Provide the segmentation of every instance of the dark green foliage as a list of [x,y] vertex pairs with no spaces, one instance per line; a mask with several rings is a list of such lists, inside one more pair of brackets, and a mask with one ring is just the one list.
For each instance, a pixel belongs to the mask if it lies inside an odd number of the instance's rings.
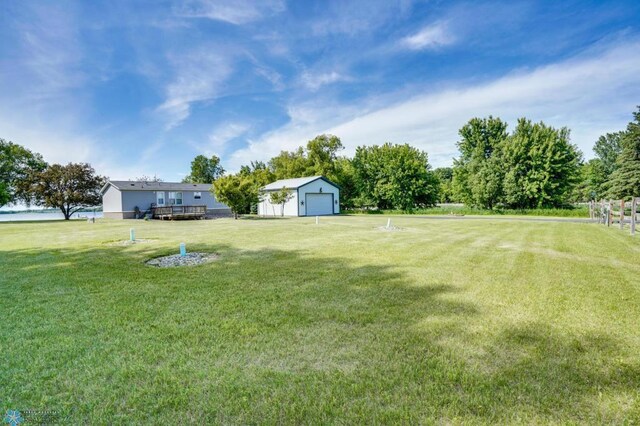
[[249,213],[251,206],[258,203],[258,188],[251,176],[240,174],[229,175],[218,178],[213,183],[211,191],[217,200],[227,205],[232,211],[236,220],[239,214]]
[[397,145],[387,143],[383,145],[363,146],[357,148],[353,163],[356,187],[358,191],[360,204],[374,206],[380,208],[389,208],[405,210],[410,210],[419,207],[433,206],[436,202],[438,194],[438,180],[430,169],[427,154],[414,148],[407,144]]
[[606,181],[608,176],[600,159],[599,158],[595,158],[580,166],[579,171],[580,177],[579,182],[575,187],[572,199],[577,202],[589,200],[599,200],[603,195],[603,185]]
[[593,150],[600,161],[601,161],[604,172],[609,175],[615,171],[617,167],[617,159],[622,151],[622,139],[626,132],[616,132],[614,133],[608,133],[599,137],[594,146]]
[[527,209],[508,209],[497,207],[491,210],[466,206],[448,205],[450,206],[437,206],[433,207],[416,209],[409,212],[398,210],[357,208],[344,210],[343,213],[350,214],[385,215],[404,215],[408,214],[415,215],[448,216],[529,216],[581,218],[585,219],[589,217],[589,208],[585,205],[569,205],[563,208]]
[[313,176],[315,173],[307,168],[308,162],[306,158],[304,148],[300,147],[296,151],[292,152],[287,151],[283,151],[277,156],[272,158],[269,162],[269,167],[274,174],[276,179],[283,179],[296,177]]
[[612,198],[623,199],[640,196],[640,106],[637,111],[633,113],[635,121],[630,122],[621,140],[622,150],[617,159],[617,168],[612,174],[606,185],[608,190],[608,196]]
[[66,165],[54,164],[49,166],[43,171],[34,171],[20,183],[20,191],[25,194],[28,202],[46,207],[59,208],[64,216],[65,220],[69,219],[72,214],[84,208],[100,205],[102,201],[100,190],[106,182],[106,178],[95,174],[95,170],[88,163],[70,163]]
[[269,166],[275,175],[276,179],[283,179],[321,175],[327,177],[331,180],[335,180],[336,169],[335,163],[338,158],[337,153],[344,148],[338,137],[333,135],[320,135],[307,142],[306,148],[300,147],[295,151],[291,152],[287,151],[283,151],[277,156],[272,158],[269,162]]
[[511,208],[537,208],[560,207],[566,204],[575,185],[579,178],[579,166],[581,159],[581,154],[577,148],[569,142],[569,132],[567,128],[556,129],[541,123],[533,123],[529,120],[523,118],[518,120],[518,124],[514,132],[509,138],[504,147],[501,165],[506,171],[503,185],[505,205]]
[[189,183],[212,183],[217,179],[223,175],[225,171],[220,164],[220,158],[214,155],[210,158],[208,158],[203,155],[197,155],[191,163],[191,173],[184,178],[182,182]]
[[19,189],[25,187],[21,184],[27,177],[30,173],[42,171],[48,166],[40,154],[31,151],[13,142],[0,139],[0,208],[4,205],[27,200],[28,196]]
[[438,203],[448,203],[455,202],[455,197],[453,191],[452,183],[453,179],[453,169],[449,167],[443,167],[439,168],[435,168],[433,172],[439,183],[439,188]]
[[354,206],[355,199],[357,196],[357,191],[355,179],[355,172],[351,159],[344,157],[338,157],[334,163],[334,173],[329,178],[340,187],[340,201],[342,208],[349,208]]
[[494,208],[501,200],[503,190],[504,168],[501,162],[501,149],[508,136],[507,131],[507,124],[499,119],[490,117],[484,119],[474,118],[458,131],[462,139],[457,144],[461,154],[460,158],[455,161],[453,174],[452,188],[457,197],[467,205],[490,209]]
[[344,149],[340,139],[336,136],[332,135],[320,135],[307,143],[306,151],[307,169],[305,175],[312,176],[324,176],[335,181],[335,175],[336,169],[335,164],[338,158],[337,153]]
[[338,137],[333,135],[320,135],[307,142],[306,147],[300,147],[294,151],[283,151],[277,156],[272,158],[269,162],[269,168],[274,176],[273,180],[312,176],[324,176],[341,187],[341,195],[340,200],[343,207],[351,207],[357,194],[353,177],[353,168],[351,164],[351,160],[337,154],[344,148]]

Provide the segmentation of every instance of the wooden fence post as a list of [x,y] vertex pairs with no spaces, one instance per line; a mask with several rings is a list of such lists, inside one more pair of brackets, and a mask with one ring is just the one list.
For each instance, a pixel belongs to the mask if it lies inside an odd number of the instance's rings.
[[630,232],[633,237],[635,234],[636,219],[637,213],[636,215],[638,198],[634,197],[632,198],[631,207],[631,224],[630,226],[631,228]]
[[620,211],[619,213],[620,229],[623,229],[624,227],[624,212],[626,204],[624,200],[624,199],[620,201]]

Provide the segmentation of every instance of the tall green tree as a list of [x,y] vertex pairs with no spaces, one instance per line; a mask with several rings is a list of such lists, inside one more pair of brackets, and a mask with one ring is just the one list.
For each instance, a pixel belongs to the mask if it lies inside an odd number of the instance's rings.
[[608,189],[608,196],[612,198],[621,199],[626,199],[640,196],[640,105],[637,111],[633,113],[634,121],[629,123],[621,141],[622,146],[622,150],[617,159],[617,168],[612,174],[606,185]]
[[88,163],[69,163],[65,165],[55,164],[48,166],[44,171],[34,171],[20,183],[20,190],[27,195],[29,203],[54,208],[60,209],[64,216],[65,220],[69,220],[72,214],[84,208],[100,205],[102,201],[100,190],[106,181],[106,178],[95,174],[95,170]]
[[335,163],[338,158],[338,152],[342,150],[343,146],[340,139],[336,136],[323,134],[317,136],[313,139],[307,142],[306,147],[299,147],[295,152],[283,151],[277,156],[272,158],[269,162],[269,166],[275,175],[277,179],[282,179],[321,175],[325,176],[330,179],[335,179],[336,168]]
[[233,214],[236,220],[240,214],[249,213],[251,206],[258,203],[258,189],[252,179],[248,176],[239,174],[223,176],[214,181],[211,191],[217,200],[229,206]]
[[460,157],[454,161],[452,185],[452,190],[457,198],[461,199],[465,204],[483,208],[492,209],[501,201],[503,193],[504,168],[501,159],[501,150],[503,145],[508,137],[507,124],[498,118],[490,117],[482,119],[478,118],[472,119],[460,129],[459,134],[461,138],[457,145],[460,152]]
[[285,179],[289,178],[309,176],[308,164],[303,147],[299,147],[296,151],[291,152],[287,151],[283,151],[278,155],[272,158],[269,162],[269,167],[274,174],[276,179]]
[[608,177],[602,162],[599,158],[594,158],[580,166],[579,173],[580,177],[579,181],[574,190],[573,201],[580,202],[591,200],[597,200],[604,196],[603,187]]
[[338,152],[344,149],[341,140],[336,136],[323,134],[316,137],[308,142],[306,147],[307,167],[306,175],[320,175],[328,177],[330,179],[335,179],[335,175],[336,169],[335,164],[338,158]]
[[407,211],[417,207],[433,206],[436,202],[438,194],[438,182],[430,168],[427,154],[407,144],[397,145],[387,143],[383,145],[363,146],[358,147],[354,158],[352,162],[354,170],[355,180],[361,202],[383,208],[401,209]]
[[626,132],[617,132],[613,133],[608,133],[599,137],[594,146],[593,150],[598,158],[601,162],[605,173],[609,175],[615,171],[617,167],[617,160],[622,151],[623,146],[621,142]]
[[186,183],[212,183],[217,179],[223,175],[225,171],[220,163],[220,158],[214,155],[209,158],[203,155],[197,155],[191,163],[191,172],[182,181]]
[[447,167],[435,168],[433,172],[438,181],[439,188],[438,203],[449,203],[454,202],[455,197],[454,197],[452,184],[453,180],[453,168]]
[[0,207],[5,205],[28,200],[29,196],[20,189],[26,187],[20,184],[32,173],[43,171],[47,166],[41,155],[33,152],[13,142],[0,139]]
[[569,139],[570,131],[566,128],[556,129],[541,122],[535,124],[524,118],[520,118],[516,128],[504,146],[501,164],[506,171],[503,186],[506,204],[513,208],[529,208],[560,207],[568,202],[573,189],[579,179],[579,166],[582,155],[575,145],[571,144]]
[[[247,179],[253,183],[252,193],[258,193],[260,189],[275,180],[275,176],[265,163],[260,161],[253,161],[248,165],[242,165],[238,174],[238,175]],[[247,197],[248,202],[247,206],[243,209],[242,213],[252,213],[257,212],[257,207],[258,199],[256,198],[252,200]]]
[[340,156],[335,161],[333,174],[329,175],[328,178],[340,187],[340,204],[343,209],[354,207],[355,200],[358,195],[355,178],[355,170],[352,163],[352,160],[344,156]]
[[248,165],[244,165],[240,167],[239,175],[247,177],[252,180],[257,187],[260,188],[276,180],[275,176],[271,170],[267,166],[264,162],[258,161],[253,161]]

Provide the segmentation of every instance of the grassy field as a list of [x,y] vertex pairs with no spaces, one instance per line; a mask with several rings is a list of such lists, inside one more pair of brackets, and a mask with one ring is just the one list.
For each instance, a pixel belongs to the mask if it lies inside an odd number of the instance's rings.
[[[440,220],[395,216],[396,232],[380,231],[386,220],[380,216],[322,218],[318,226],[313,219],[229,220],[190,222],[105,221],[100,222],[0,223],[0,295],[3,300],[0,323],[0,410],[17,409],[33,417],[48,415],[57,422],[100,423],[352,424],[357,423],[638,423],[640,419],[640,239],[622,231],[591,224],[477,220]],[[175,253],[183,240],[189,250],[219,253],[219,260],[205,265],[168,269],[145,266],[148,258]],[[135,225],[137,236],[155,241],[130,247],[112,243],[127,239],[130,227]]]

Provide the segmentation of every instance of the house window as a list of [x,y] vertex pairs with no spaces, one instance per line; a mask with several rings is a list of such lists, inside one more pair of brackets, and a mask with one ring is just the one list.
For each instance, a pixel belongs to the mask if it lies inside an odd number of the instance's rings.
[[157,191],[157,203],[155,203],[159,206],[163,206],[165,203],[165,196],[163,191],[159,191],[158,193]]
[[201,192],[194,192],[194,199],[198,200],[201,199]]
[[183,203],[183,199],[182,192],[169,192],[168,199],[169,206],[170,205],[182,205]]

